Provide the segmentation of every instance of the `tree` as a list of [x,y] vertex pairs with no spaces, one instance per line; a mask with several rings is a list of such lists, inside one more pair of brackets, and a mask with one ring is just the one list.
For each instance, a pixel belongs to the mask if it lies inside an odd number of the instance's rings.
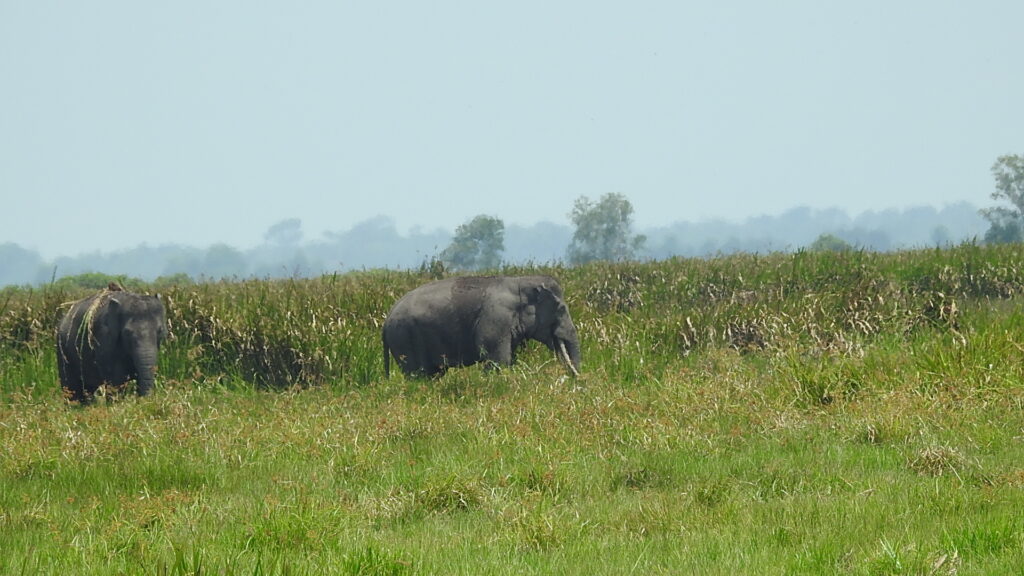
[[852,246],[844,240],[832,234],[822,233],[809,247],[810,252],[847,252],[852,250]]
[[571,264],[581,264],[597,260],[621,261],[634,259],[643,246],[646,239],[643,235],[631,236],[633,206],[623,195],[616,193],[607,193],[597,203],[584,196],[577,198],[570,217],[576,228],[571,242],[568,248],[568,258]]
[[450,268],[456,270],[476,270],[497,268],[501,263],[501,254],[504,250],[504,225],[501,219],[484,215],[478,215],[470,221],[459,226],[450,244],[441,254],[441,260]]
[[1005,155],[998,158],[991,169],[996,182],[996,190],[990,195],[994,200],[1009,202],[1010,206],[998,206],[980,210],[981,214],[990,222],[990,228],[985,235],[985,241],[989,243],[1000,243],[1021,242],[1024,238],[1024,155]]
[[953,243],[950,231],[948,227],[940,224],[940,225],[934,227],[930,235],[931,243],[938,247],[944,247],[951,246]]
[[66,276],[61,278],[54,283],[55,286],[65,289],[78,289],[101,290],[115,283],[123,287],[132,287],[141,284],[142,280],[135,278],[129,278],[123,275],[113,275],[97,272],[89,272],[70,276]]
[[264,235],[264,240],[266,243],[283,247],[292,247],[296,246],[301,242],[303,234],[301,228],[301,220],[297,218],[288,218],[280,221],[268,228]]
[[202,275],[212,279],[237,278],[244,277],[248,266],[244,255],[238,250],[223,243],[210,246],[206,251],[203,263]]
[[29,284],[36,282],[43,267],[43,263],[39,254],[13,243],[0,244],[0,261],[3,265],[0,269],[0,286],[10,285]]
[[991,220],[990,228],[985,233],[984,238],[984,242],[990,244],[996,244],[1019,243],[1024,241],[1024,232],[1018,219],[1013,219],[1005,218],[1001,220]]

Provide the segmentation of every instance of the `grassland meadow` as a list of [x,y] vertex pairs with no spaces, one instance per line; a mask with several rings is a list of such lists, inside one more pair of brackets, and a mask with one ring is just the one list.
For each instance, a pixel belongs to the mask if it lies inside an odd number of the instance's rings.
[[65,303],[90,294],[90,288],[60,283],[0,290],[0,574],[338,574],[365,575],[475,574],[1011,574],[1024,564],[1024,247],[968,245],[897,253],[801,252],[633,263],[506,267],[494,273],[545,273],[559,278],[582,341],[583,371],[573,379],[545,347],[532,343],[509,369],[463,368],[431,381],[384,375],[379,329],[390,307],[405,291],[442,274],[439,268],[406,271],[372,270],[307,279],[145,283],[120,278],[129,290],[162,293],[172,333],[162,352],[155,392],[146,398],[109,389],[88,406],[71,405],[61,396],[54,350],[54,327]]

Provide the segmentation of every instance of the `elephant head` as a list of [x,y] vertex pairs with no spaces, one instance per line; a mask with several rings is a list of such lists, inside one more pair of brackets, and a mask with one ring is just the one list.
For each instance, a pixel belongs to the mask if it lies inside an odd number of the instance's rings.
[[148,394],[152,389],[154,383],[159,349],[167,335],[167,326],[164,308],[159,295],[153,296],[124,297],[114,296],[110,298],[106,320],[118,334],[118,353],[129,361],[128,377],[135,376],[137,380],[137,393],[141,396]]
[[578,376],[581,365],[581,358],[579,337],[566,304],[557,285],[552,287],[542,284],[532,288],[528,293],[528,302],[533,309],[530,321],[532,328],[526,331],[526,336],[544,344],[550,349],[563,361],[574,376]]

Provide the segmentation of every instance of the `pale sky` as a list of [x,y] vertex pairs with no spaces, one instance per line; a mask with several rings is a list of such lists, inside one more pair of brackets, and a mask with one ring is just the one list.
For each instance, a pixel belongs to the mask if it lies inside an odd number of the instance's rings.
[[267,228],[285,218],[301,218],[307,241],[383,214],[400,228],[452,229],[480,213],[501,217],[507,224],[566,223],[575,198],[621,192],[633,203],[638,228],[717,218],[736,220],[804,206],[862,211],[960,202],[991,205],[991,165],[1002,154],[1024,154],[1024,1],[684,1],[634,2],[336,1],[72,2],[0,0],[0,243],[14,242],[50,257],[169,243],[203,246],[223,242],[242,249],[258,244]]

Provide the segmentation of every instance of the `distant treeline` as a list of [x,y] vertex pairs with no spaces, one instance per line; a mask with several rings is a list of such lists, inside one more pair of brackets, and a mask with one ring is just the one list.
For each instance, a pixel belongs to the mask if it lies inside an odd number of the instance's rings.
[[[308,277],[334,272],[375,268],[408,269],[430,264],[451,241],[452,231],[437,230],[400,233],[391,219],[382,216],[357,224],[347,231],[331,232],[316,240],[303,240],[298,221],[286,221],[290,226],[272,226],[261,245],[246,250],[224,244],[202,247],[175,245],[125,247],[112,245],[109,250],[45,260],[37,253],[13,243],[0,244],[0,285],[40,285],[68,276],[92,273],[127,276],[149,281],[164,277],[186,275],[194,279]],[[674,256],[700,257],[741,252],[757,253],[788,252],[807,247],[824,234],[832,235],[855,247],[875,251],[883,251],[949,245],[982,238],[989,224],[970,203],[958,203],[941,208],[923,207],[866,212],[853,217],[838,209],[818,210],[801,206],[778,215],[751,218],[738,222],[725,221],[681,222],[666,227],[636,230],[647,238],[640,256],[645,259],[662,259]],[[509,264],[549,264],[563,261],[574,232],[570,226],[544,222],[528,226],[505,225],[503,259]]]

